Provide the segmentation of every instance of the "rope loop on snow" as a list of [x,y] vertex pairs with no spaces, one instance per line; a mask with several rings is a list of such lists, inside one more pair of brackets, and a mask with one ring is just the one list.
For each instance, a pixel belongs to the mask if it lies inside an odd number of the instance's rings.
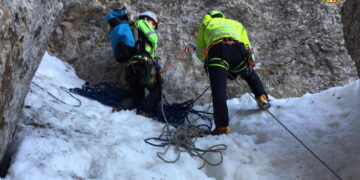
[[75,107],[80,107],[81,105],[81,100],[73,96],[70,91],[66,88],[62,86],[59,87],[68,94],[74,99],[78,101],[78,105],[72,105],[65,102],[60,99],[48,91],[46,90],[42,87],[36,83],[34,82],[31,83],[33,84],[42,90],[55,99],[60,102],[66,105],[72,106]]
[[261,106],[261,108],[266,110],[266,112],[274,118],[282,127],[298,141],[305,149],[309,152],[318,160],[335,176],[340,180],[342,179],[334,170],[317,155],[301,140],[288,128],[272,113],[267,109],[263,107],[263,105],[257,101],[257,100],[253,94],[251,94],[250,90],[244,87],[239,80],[236,80],[240,87],[244,89],[257,103],[257,104]]

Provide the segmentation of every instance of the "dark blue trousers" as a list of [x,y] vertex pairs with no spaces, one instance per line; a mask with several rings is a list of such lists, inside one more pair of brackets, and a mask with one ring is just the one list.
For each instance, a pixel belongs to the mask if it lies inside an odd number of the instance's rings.
[[[230,73],[228,70],[222,67],[214,66],[208,66],[208,70],[213,100],[214,118],[216,127],[228,126],[229,124],[228,108],[226,102],[227,98],[226,93],[226,87],[227,79]],[[226,61],[229,65],[229,69],[236,67],[245,60],[247,53],[244,49],[243,44],[227,44],[219,43],[211,48],[208,55],[208,59],[216,58],[220,58]],[[231,75],[235,78],[240,75],[242,79],[244,79],[256,97],[266,94],[261,81],[255,71],[248,68],[237,73],[231,73]],[[211,61],[208,63],[211,64]]]

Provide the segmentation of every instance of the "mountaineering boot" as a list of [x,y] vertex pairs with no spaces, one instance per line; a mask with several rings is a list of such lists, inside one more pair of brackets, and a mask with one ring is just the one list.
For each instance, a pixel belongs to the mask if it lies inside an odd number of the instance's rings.
[[213,135],[217,135],[226,134],[226,135],[230,133],[230,127],[228,126],[224,127],[220,127],[214,128],[216,129],[212,131],[211,134]]
[[259,108],[263,110],[268,109],[270,106],[269,100],[270,101],[267,95],[265,94],[260,95],[262,96],[256,97],[256,98]]

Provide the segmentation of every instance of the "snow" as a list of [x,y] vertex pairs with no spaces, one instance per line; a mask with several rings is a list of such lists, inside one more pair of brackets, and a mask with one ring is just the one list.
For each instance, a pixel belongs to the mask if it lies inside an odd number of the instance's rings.
[[[73,179],[77,180],[82,179],[167,179],[171,180],[182,179],[222,179],[231,180],[250,179],[254,180],[291,179],[337,179],[323,164],[316,159],[265,111],[258,111],[256,103],[249,94],[245,94],[238,98],[228,100],[231,131],[230,135],[208,136],[196,139],[196,147],[205,148],[218,144],[226,144],[227,148],[223,153],[224,157],[223,163],[218,166],[205,165],[203,169],[198,169],[202,164],[201,160],[184,152],[176,163],[166,163],[157,157],[156,152],[164,152],[165,148],[152,146],[145,143],[144,139],[151,137],[158,137],[162,130],[164,124],[142,116],[136,115],[134,111],[123,111],[112,113],[111,108],[89,99],[75,95],[82,103],[80,107],[72,107],[79,102],[62,90],[61,86],[68,88],[81,87],[84,81],[78,78],[72,67],[56,58],[45,54],[38,70],[32,81],[46,90],[44,91],[32,83],[25,102],[23,119],[19,122],[15,139],[16,150],[12,158],[11,165],[5,180],[44,180],[57,179],[62,180]],[[272,106],[269,110],[330,167],[343,179],[360,179],[360,145],[358,141],[360,137],[360,79],[342,87],[335,87],[316,94],[306,94],[301,97],[282,99],[271,99]],[[218,154],[210,154],[206,156],[212,162],[219,160]],[[176,155],[171,148],[165,158],[174,159]],[[63,103],[46,93],[48,92],[68,104]],[[206,105],[197,109],[208,110]]]

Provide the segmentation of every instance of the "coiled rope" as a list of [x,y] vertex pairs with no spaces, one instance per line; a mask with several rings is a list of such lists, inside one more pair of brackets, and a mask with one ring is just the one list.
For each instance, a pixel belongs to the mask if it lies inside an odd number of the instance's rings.
[[[204,124],[200,125],[194,125],[189,122],[181,125],[173,124],[168,123],[167,118],[164,112],[164,102],[162,99],[161,103],[162,113],[165,120],[166,124],[162,129],[162,132],[158,138],[151,138],[145,139],[145,142],[152,145],[161,147],[166,146],[165,151],[163,152],[157,152],[157,156],[162,160],[167,163],[173,163],[177,162],[180,158],[181,152],[187,152],[190,156],[194,156],[200,158],[203,162],[199,169],[203,168],[207,164],[214,166],[220,165],[223,161],[223,156],[222,151],[226,150],[227,146],[224,144],[220,144],[214,145],[206,149],[197,148],[195,143],[198,137],[203,137],[210,134],[211,128],[212,126],[211,119],[208,115],[212,115],[212,113],[201,111],[194,110],[193,107],[194,103],[210,88],[210,86],[194,100],[191,100],[190,104],[186,110],[186,116],[188,119],[188,114],[192,113],[196,115],[202,119],[210,121],[210,126]],[[167,153],[171,146],[173,146],[176,153],[176,158],[172,160],[169,160],[164,157]],[[214,153],[220,155],[220,160],[217,162],[210,162],[205,156],[209,153]],[[160,141],[160,144],[155,144],[150,142],[150,140]],[[206,129],[202,128],[205,125]]]
[[236,81],[239,85],[242,88],[260,105],[262,109],[265,109],[267,113],[273,117],[283,128],[299,142],[305,149],[309,152],[319,161],[335,176],[340,180],[342,179],[338,174],[317,155],[301,140],[288,128],[272,113],[267,109],[263,107],[263,105],[257,101],[255,97],[251,93],[249,89],[244,87],[239,80],[236,80]]

